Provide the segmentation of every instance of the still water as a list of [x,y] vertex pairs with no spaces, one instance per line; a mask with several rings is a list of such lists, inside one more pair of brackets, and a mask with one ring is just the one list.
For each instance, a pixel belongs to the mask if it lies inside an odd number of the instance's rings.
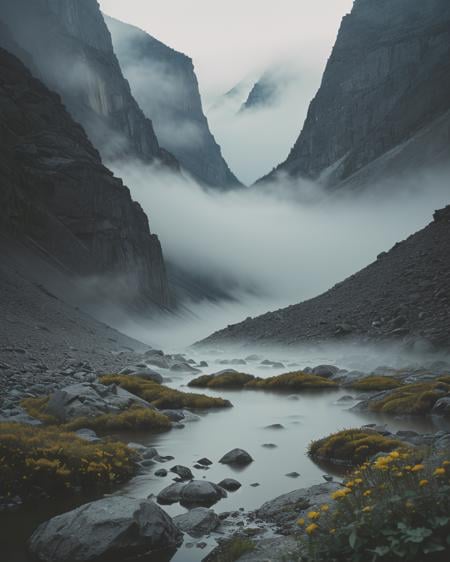
[[[136,477],[120,489],[118,493],[140,498],[156,495],[172,482],[173,473],[163,478],[154,476],[154,471],[163,467],[169,469],[176,463],[190,467],[196,479],[206,479],[216,483],[227,477],[238,479],[243,486],[237,491],[231,492],[212,508],[218,513],[243,509],[250,510],[279,495],[300,488],[323,482],[324,469],[317,466],[306,455],[308,445],[311,441],[338,430],[370,423],[388,423],[390,430],[409,429],[428,431],[435,429],[431,420],[408,420],[394,419],[384,420],[380,418],[353,412],[349,408],[356,402],[339,402],[339,398],[350,393],[344,389],[292,395],[251,390],[231,391],[194,390],[214,396],[222,396],[232,401],[233,407],[201,414],[199,420],[186,423],[185,427],[160,434],[131,434],[120,436],[124,439],[156,447],[160,455],[172,455],[176,459],[163,464],[158,464]],[[65,511],[92,498],[78,498],[78,501],[54,503],[43,500],[30,507],[6,514],[0,514],[0,559],[5,562],[30,562],[26,549],[26,541],[37,525],[52,516]],[[153,556],[144,558],[149,562],[161,562],[170,559],[174,562],[198,562],[214,547],[216,534],[208,539],[190,539],[186,534],[184,545],[171,557]],[[241,470],[219,464],[218,460],[228,451],[237,447],[247,450],[255,461]],[[189,391],[185,384],[195,375],[174,375],[170,373],[171,380],[167,385]],[[254,366],[241,369],[261,376],[270,376],[281,371]],[[213,463],[209,470],[196,470],[193,466],[200,457],[208,457]],[[186,511],[179,504],[162,507],[172,516]],[[209,366],[204,372],[218,371],[218,365]],[[296,471],[301,475],[295,479],[285,475]],[[268,429],[271,424],[282,424],[282,429]],[[277,446],[269,449],[262,446],[269,443]],[[198,543],[206,543],[201,549]]]

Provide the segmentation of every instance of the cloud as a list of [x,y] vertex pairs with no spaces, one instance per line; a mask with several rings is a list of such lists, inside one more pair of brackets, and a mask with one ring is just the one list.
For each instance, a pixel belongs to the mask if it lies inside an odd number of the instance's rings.
[[319,294],[376,259],[377,255],[430,222],[433,210],[448,204],[448,176],[431,173],[409,179],[390,188],[387,194],[375,188],[364,195],[325,199],[318,185],[303,181],[290,182],[285,179],[263,189],[259,187],[228,192],[206,191],[189,179],[183,179],[160,170],[131,163],[119,165],[112,163],[111,167],[129,187],[134,198],[140,202],[149,216],[151,229],[160,236],[166,260],[176,265],[179,271],[195,275],[231,295],[232,300],[213,303],[203,301],[183,303],[191,311],[182,322],[178,317],[173,323],[166,319],[173,342],[186,344],[228,324],[269,310],[296,303]]

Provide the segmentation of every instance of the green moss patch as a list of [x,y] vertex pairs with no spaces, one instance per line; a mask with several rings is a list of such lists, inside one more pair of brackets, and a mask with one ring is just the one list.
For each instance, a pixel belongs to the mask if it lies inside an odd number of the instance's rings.
[[100,433],[105,434],[112,431],[144,430],[155,431],[162,431],[170,429],[171,425],[170,419],[161,413],[150,408],[141,407],[135,406],[118,413],[109,413],[96,416],[85,416],[76,418],[64,424],[60,424],[58,420],[46,413],[46,407],[50,396],[31,398],[24,399],[21,404],[28,414],[48,425],[59,425],[61,430],[74,431],[83,428],[88,428]]
[[364,378],[349,385],[349,388],[360,391],[380,391],[393,389],[401,386],[404,384],[402,382],[392,377],[388,376],[378,376],[372,375]]
[[262,379],[257,378],[246,384],[245,388],[269,390],[295,391],[338,388],[337,383],[320,376],[312,375],[301,372],[293,372]]
[[369,402],[369,411],[388,414],[399,415],[425,415],[430,413],[437,400],[445,396],[450,395],[450,377],[443,377],[438,379],[434,382],[430,382],[404,385],[394,390],[379,400]]
[[246,384],[255,379],[253,375],[231,371],[231,372],[222,373],[218,375],[203,375],[191,380],[188,384],[189,387],[207,388],[224,388],[239,389],[243,388]]
[[77,437],[74,433],[63,431],[57,427],[38,427],[13,423],[0,423],[0,495],[19,495],[26,499],[43,492],[50,496],[56,496],[63,493],[106,490],[115,484],[125,481],[135,474],[137,454],[122,443],[111,441],[91,443]]
[[159,409],[178,409],[182,408],[201,409],[231,407],[232,405],[229,401],[221,398],[207,396],[202,394],[187,393],[177,390],[169,388],[155,382],[138,377],[131,377],[119,375],[105,375],[100,378],[100,382],[104,384],[117,384],[122,388],[144,399]]
[[369,429],[350,429],[343,430],[311,443],[308,449],[308,455],[314,460],[345,464],[349,466],[356,466],[364,462],[378,453],[383,452],[387,453],[403,446],[402,442],[389,438]]
[[208,556],[208,562],[236,562],[244,555],[251,552],[255,549],[255,544],[249,539],[245,537],[235,537],[225,542]]

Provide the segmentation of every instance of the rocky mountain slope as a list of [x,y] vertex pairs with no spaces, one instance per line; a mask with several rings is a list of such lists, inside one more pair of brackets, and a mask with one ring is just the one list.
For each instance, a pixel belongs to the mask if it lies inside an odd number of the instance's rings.
[[82,278],[87,286],[101,290],[110,301],[167,307],[171,302],[161,248],[157,236],[150,233],[147,217],[139,205],[132,200],[128,188],[103,165],[98,154],[82,129],[67,112],[59,97],[31,75],[22,63],[7,51],[0,49],[0,172],[2,179],[0,194],[0,235],[22,244],[71,277]]
[[[96,0],[3,0],[0,7],[0,18],[10,29],[15,41],[19,47],[14,53],[20,58],[24,50],[31,54],[34,64],[32,70],[50,89],[59,93],[72,116],[84,127],[91,141],[105,159],[133,157],[149,162],[157,160],[176,168],[177,163],[174,157],[160,147],[151,122],[144,114],[133,97],[128,83],[124,78],[113,49],[111,38]],[[8,47],[0,36],[0,46]]]
[[450,345],[450,264],[449,260],[450,236],[450,205],[434,213],[434,220],[427,227],[394,246],[390,251],[379,255],[377,261],[332,288],[316,298],[230,326],[212,335],[200,343],[204,345],[247,343],[260,344],[274,343],[286,345],[331,340],[337,341],[356,338],[369,342],[382,341],[420,342],[446,348]]
[[152,121],[158,138],[164,147],[173,153],[185,169],[201,182],[211,187],[228,188],[241,185],[229,168],[223,157],[219,146],[212,135],[203,111],[199,88],[192,61],[189,57],[167,46],[140,29],[109,17],[105,17],[106,24],[111,32],[114,48],[124,74],[130,84],[133,95],[146,114]]
[[317,180],[332,189],[347,183],[365,185],[376,179],[398,175],[407,169],[411,170],[450,162],[449,130],[450,126],[450,3],[446,0],[378,0],[356,0],[351,13],[343,18],[336,43],[325,70],[320,88],[310,105],[304,127],[288,158],[263,180],[273,179],[280,173]]

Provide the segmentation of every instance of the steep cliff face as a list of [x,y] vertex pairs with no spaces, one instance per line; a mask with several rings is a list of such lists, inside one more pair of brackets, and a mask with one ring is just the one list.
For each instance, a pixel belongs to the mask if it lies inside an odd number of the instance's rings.
[[201,343],[210,345],[230,343],[276,344],[285,345],[326,341],[339,341],[356,338],[369,342],[397,341],[411,344],[418,341],[426,342],[448,349],[450,342],[450,263],[448,259],[450,244],[450,205],[434,213],[434,221],[422,230],[394,246],[390,251],[380,254],[375,262],[316,298],[233,325],[212,335]]
[[[278,172],[320,180],[326,185],[336,187],[378,160],[389,160],[390,172],[403,171],[405,157],[403,151],[407,147],[409,164],[415,167],[450,162],[449,134],[450,123],[450,3],[446,0],[356,0],[350,14],[344,17],[334,48],[325,70],[319,91],[311,103],[303,129],[288,157],[269,177],[273,178]],[[414,151],[409,143],[416,145]],[[379,165],[386,167],[385,161]]]
[[221,188],[235,187],[241,184],[230,170],[222,155],[221,150],[210,131],[207,120],[203,112],[199,88],[192,61],[189,57],[172,49],[141,30],[112,18],[104,17],[111,33],[115,51],[125,76],[128,80],[133,94],[145,113],[153,122],[157,136],[162,145],[173,153],[186,170],[190,172],[197,180],[209,186]]
[[101,162],[99,154],[93,147],[82,128],[75,123],[62,104],[58,95],[48,90],[39,80],[35,79],[17,58],[0,48],[0,172],[3,187],[0,191],[0,233],[28,246],[70,274],[97,281],[107,291],[116,291],[111,300],[149,305],[170,306],[170,298],[161,248],[157,237],[150,233],[147,217],[138,204],[132,201],[129,191]]
[[[3,0],[0,9],[0,19],[6,23],[19,47],[32,55],[34,63],[33,72],[51,89],[59,93],[72,116],[84,127],[90,139],[105,159],[133,157],[149,162],[157,160],[176,168],[177,164],[175,158],[160,147],[151,122],[144,114],[131,94],[128,82],[123,76],[112,46],[111,38],[96,0]],[[20,58],[22,50],[14,53]]]

